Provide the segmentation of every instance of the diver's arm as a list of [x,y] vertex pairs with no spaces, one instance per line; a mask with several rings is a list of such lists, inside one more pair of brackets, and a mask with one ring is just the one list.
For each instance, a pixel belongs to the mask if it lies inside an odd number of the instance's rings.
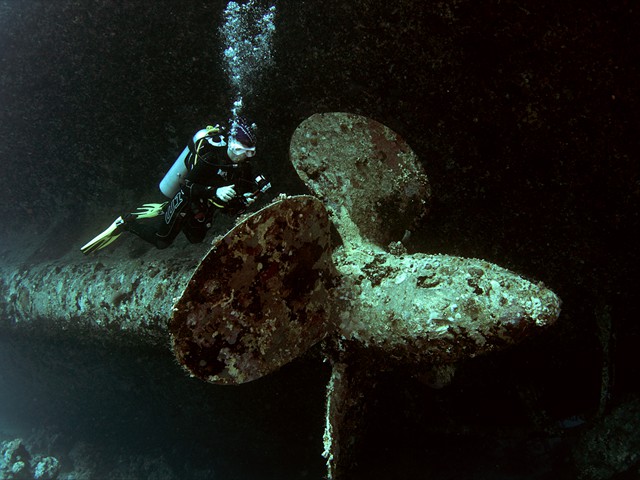
[[187,183],[189,184],[184,186],[187,194],[192,201],[207,200],[211,199],[213,200],[217,199],[224,202],[227,202],[234,198],[237,194],[234,185],[224,185],[216,186],[206,185],[190,182]]

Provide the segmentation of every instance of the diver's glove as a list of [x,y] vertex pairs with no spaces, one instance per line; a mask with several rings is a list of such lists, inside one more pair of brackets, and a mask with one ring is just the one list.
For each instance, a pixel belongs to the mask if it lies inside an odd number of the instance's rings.
[[244,193],[243,196],[243,203],[247,206],[248,206],[254,203],[257,199],[257,198],[256,194],[252,193]]
[[221,200],[224,202],[227,202],[231,200],[236,196],[236,192],[233,185],[231,185],[227,186],[219,187],[216,191],[216,196]]

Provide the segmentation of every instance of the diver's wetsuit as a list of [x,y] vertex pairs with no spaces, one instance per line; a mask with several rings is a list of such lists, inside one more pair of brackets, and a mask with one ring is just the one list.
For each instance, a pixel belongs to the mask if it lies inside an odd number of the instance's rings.
[[[126,229],[161,249],[168,248],[182,229],[190,243],[201,243],[211,225],[215,211],[220,209],[232,211],[239,206],[240,199],[243,194],[255,190],[251,167],[247,161],[235,165],[226,154],[226,145],[217,145],[207,136],[189,144],[189,153],[185,160],[188,172],[180,189],[163,209],[163,213],[159,220],[159,225],[154,226],[136,221],[126,222]],[[229,185],[234,185],[237,197],[226,203],[216,197],[215,193],[218,188]]]

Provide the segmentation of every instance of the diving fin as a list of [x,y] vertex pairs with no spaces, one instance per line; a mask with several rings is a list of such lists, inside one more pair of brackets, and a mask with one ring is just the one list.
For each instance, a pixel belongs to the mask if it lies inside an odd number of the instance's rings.
[[123,232],[122,226],[125,222],[123,218],[120,216],[104,231],[82,247],[81,250],[85,255],[101,249],[109,245],[117,239]]
[[107,229],[81,248],[81,251],[86,254],[92,253],[109,245],[119,237],[125,229],[123,227],[125,223],[137,220],[137,219],[152,218],[162,215],[164,212],[164,208],[168,202],[162,203],[152,203],[144,204],[135,211],[129,214],[125,215],[124,220],[122,216],[118,217]]
[[162,203],[149,203],[137,208],[136,212],[132,212],[132,214],[136,219],[147,218],[151,218],[162,215],[164,212],[164,208],[168,202]]

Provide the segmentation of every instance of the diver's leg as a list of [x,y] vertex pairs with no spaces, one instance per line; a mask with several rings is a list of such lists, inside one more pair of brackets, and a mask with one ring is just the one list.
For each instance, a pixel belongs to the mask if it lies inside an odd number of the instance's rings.
[[201,224],[196,224],[193,219],[183,227],[183,232],[190,243],[200,243],[205,239],[206,235],[208,229]]
[[154,224],[142,223],[139,221],[134,220],[129,222],[125,222],[124,230],[132,233],[155,246],[156,248],[161,249],[168,247],[171,243],[179,231],[177,227],[174,236],[165,235],[162,237],[159,236],[159,232],[164,226],[164,220],[161,221],[159,226],[155,221]]
[[125,229],[136,235],[160,249],[164,249],[171,245],[181,229],[185,209],[188,205],[188,198],[182,190],[179,190],[172,200],[164,208],[164,212],[159,219],[159,225],[154,226],[137,222],[134,217],[131,222],[125,219]]
[[208,211],[189,215],[185,220],[182,230],[189,242],[194,244],[203,242],[206,236],[207,232],[211,228],[213,217],[213,209],[211,207]]

